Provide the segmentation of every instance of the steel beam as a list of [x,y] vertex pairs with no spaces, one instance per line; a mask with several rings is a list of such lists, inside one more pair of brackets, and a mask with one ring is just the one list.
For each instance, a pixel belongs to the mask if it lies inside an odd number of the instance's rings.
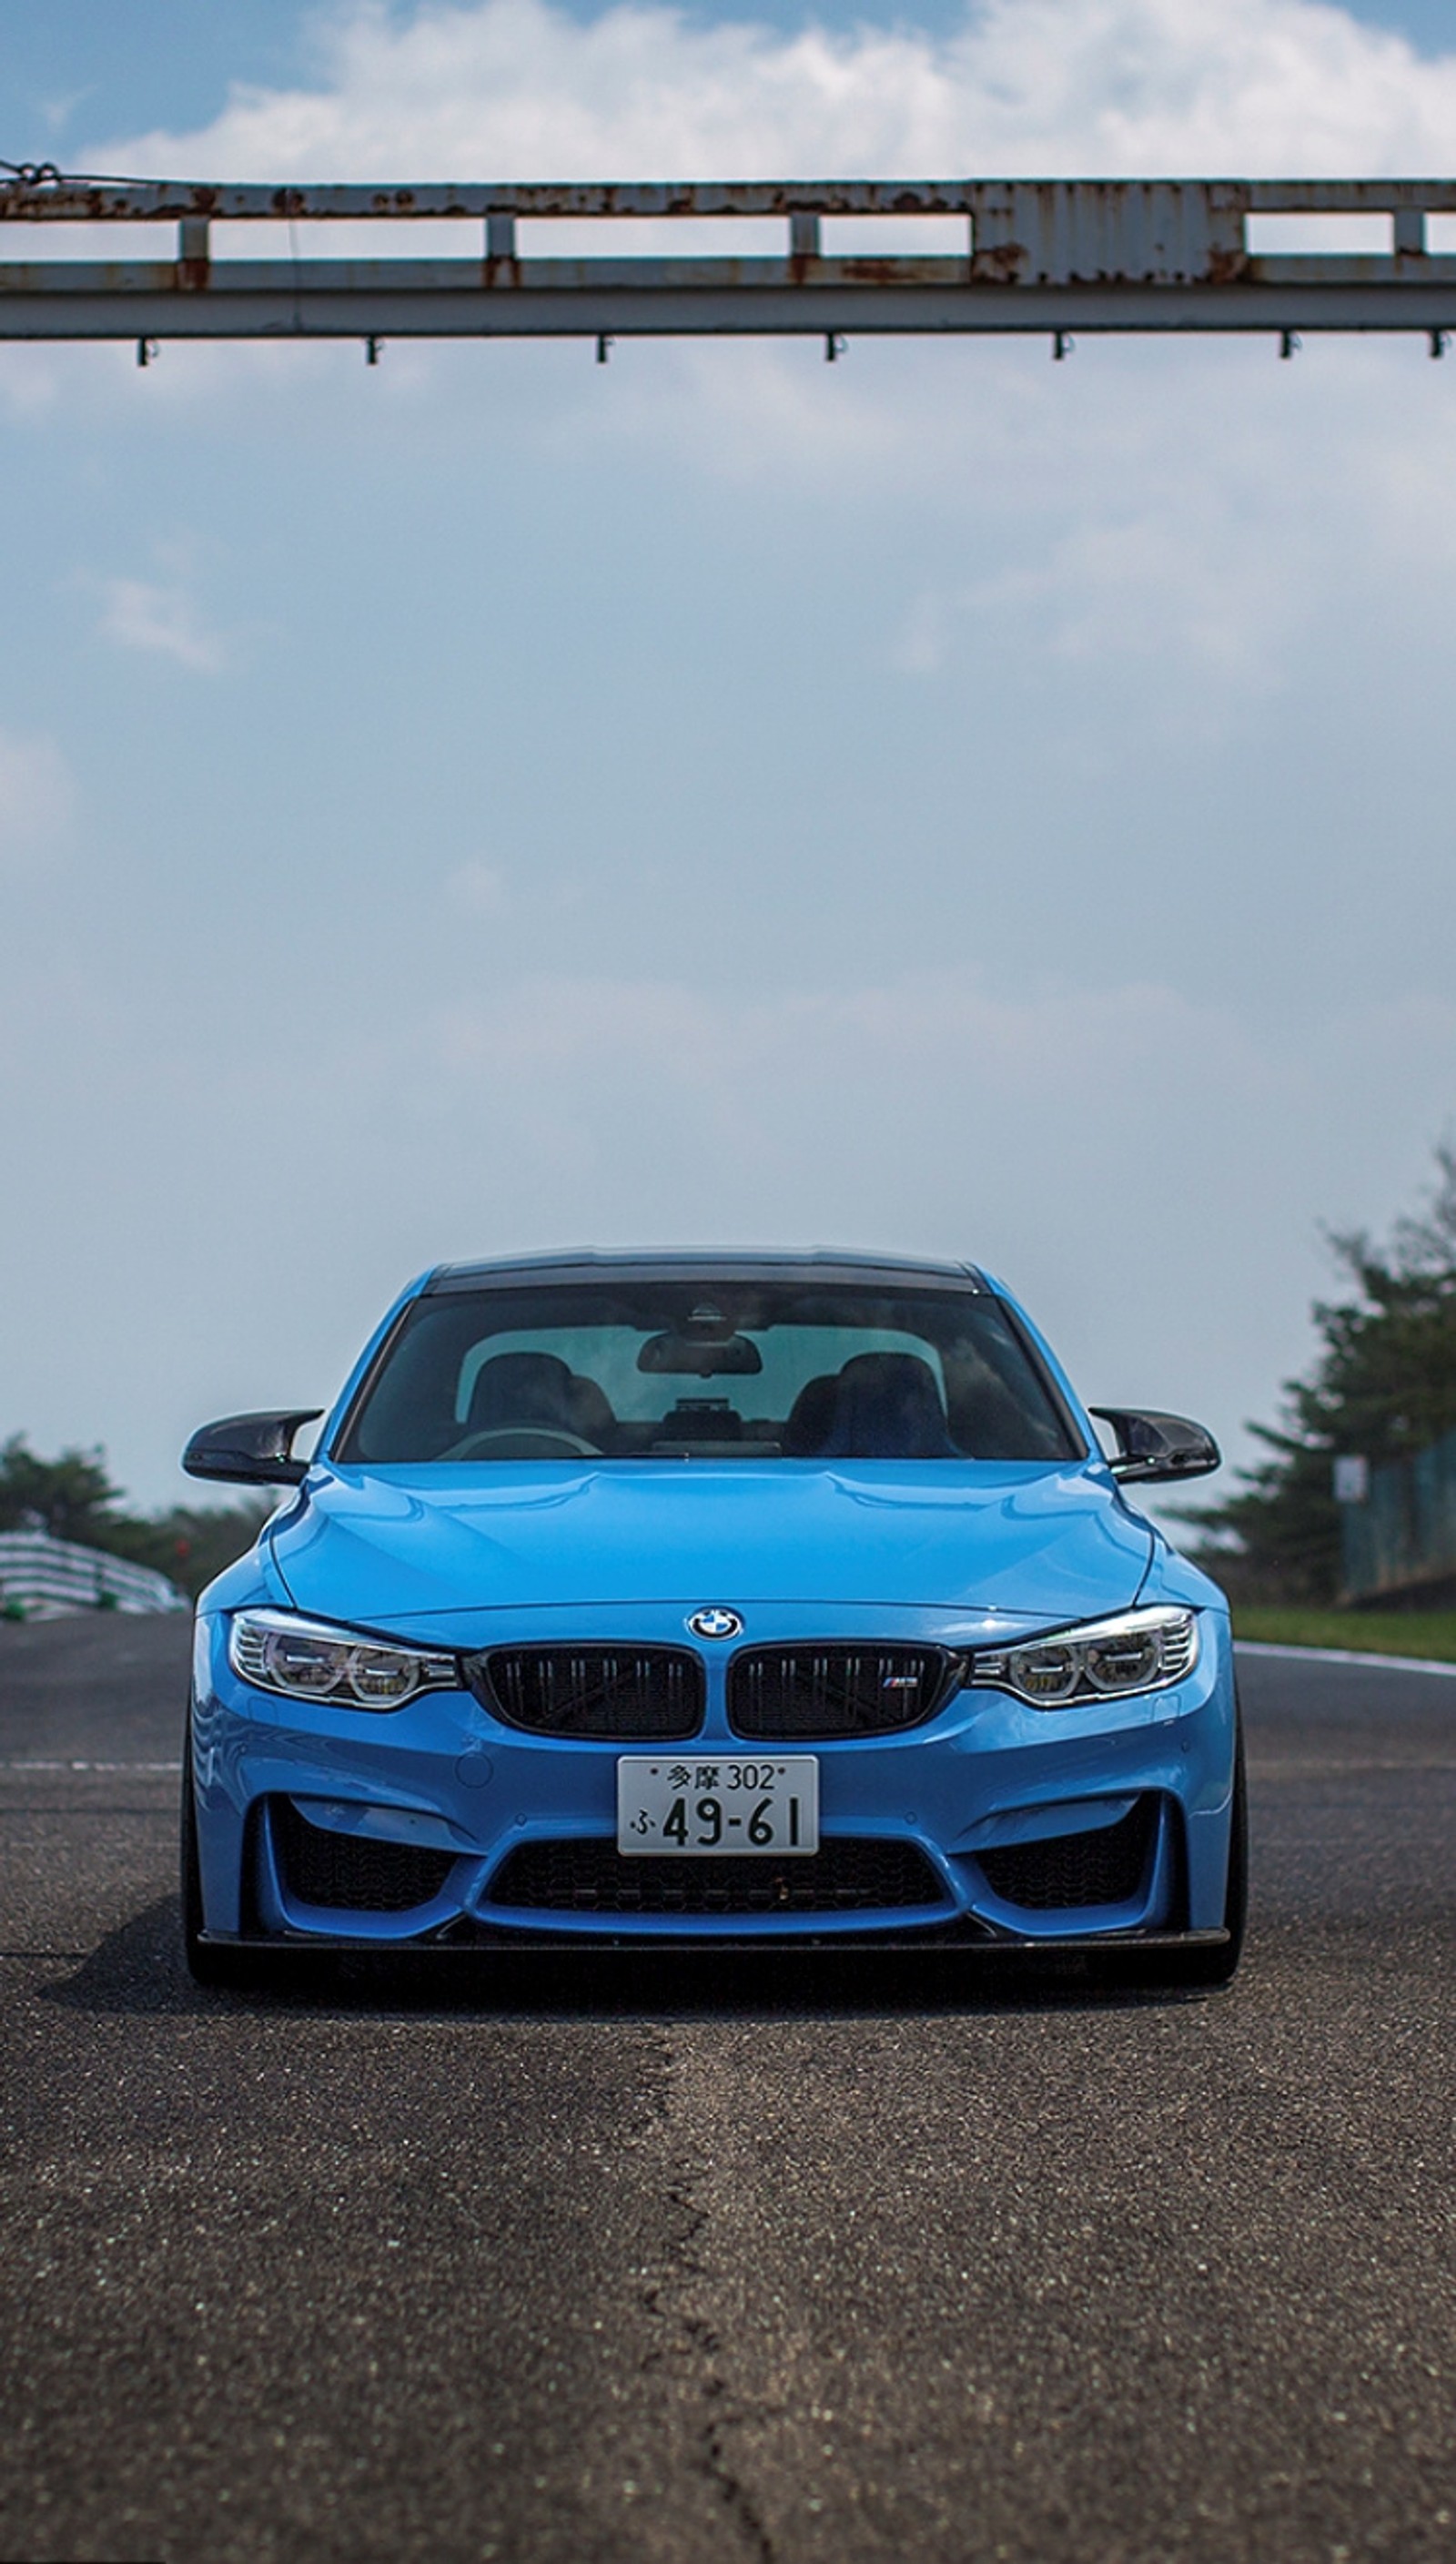
[[[102,339],[447,336],[817,334],[828,342],[861,333],[1050,333],[1059,347],[1075,333],[1187,331],[1299,333],[1333,330],[1424,330],[1439,353],[1456,325],[1456,257],[1432,249],[1428,218],[1456,214],[1456,180],[746,182],[282,188],[76,178],[37,166],[0,178],[0,339]],[[422,221],[470,225],[469,256],[322,258],[298,226]],[[760,256],[629,256],[612,225],[689,219],[776,224]],[[823,231],[837,216],[911,217],[962,217],[964,248],[959,255],[849,255]],[[1379,251],[1267,254],[1250,246],[1249,223],[1261,216],[1382,216],[1389,244]],[[558,258],[523,254],[518,227],[564,221],[603,225],[605,256]],[[99,261],[102,226],[170,225],[174,254],[163,260]],[[219,255],[218,225],[284,226],[283,255]],[[44,230],[63,225],[89,233],[82,255]]]

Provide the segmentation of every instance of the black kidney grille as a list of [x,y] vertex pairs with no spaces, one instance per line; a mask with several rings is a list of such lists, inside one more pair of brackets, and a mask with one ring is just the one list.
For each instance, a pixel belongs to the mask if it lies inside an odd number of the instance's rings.
[[1093,1830],[980,1851],[976,1858],[994,1893],[1012,1904],[1039,1910],[1124,1904],[1137,1896],[1142,1885],[1156,1823],[1156,1797],[1146,1793],[1120,1822]]
[[728,1680],[728,1719],[735,1733],[759,1740],[849,1737],[888,1733],[922,1724],[940,1707],[956,1660],[941,1648],[837,1643],[746,1649],[731,1659]]
[[943,1907],[948,1900],[937,1872],[917,1846],[907,1841],[829,1837],[816,1854],[785,1858],[738,1856],[700,1858],[675,1856],[623,1857],[609,1839],[597,1838],[532,1841],[513,1849],[496,1873],[487,1892],[491,1905],[554,1912],[628,1915],[800,1914],[914,1907]]
[[689,1650],[664,1647],[616,1647],[593,1644],[497,1649],[467,1665],[468,1680],[483,1702],[508,1724],[532,1732],[570,1738],[652,1741],[687,1738],[697,1733],[704,1715],[705,1677],[702,1660]]
[[310,1823],[286,1798],[271,1802],[273,1841],[287,1888],[299,1902],[320,1908],[397,1913],[428,1903],[439,1893],[455,1861],[451,1852],[333,1832]]

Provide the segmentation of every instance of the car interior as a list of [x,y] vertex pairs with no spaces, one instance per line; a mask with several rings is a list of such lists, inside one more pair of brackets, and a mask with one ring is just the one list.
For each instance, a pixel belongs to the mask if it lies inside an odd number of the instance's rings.
[[785,1417],[752,1413],[727,1393],[680,1393],[661,1417],[619,1419],[601,1386],[545,1352],[513,1352],[486,1359],[477,1373],[462,1430],[441,1457],[549,1457],[549,1449],[612,1457],[720,1455],[737,1449],[745,1456],[900,1458],[1044,1457],[1028,1446],[1028,1418],[1013,1396],[987,1370],[974,1382],[963,1380],[949,1414],[930,1362],[910,1353],[870,1352],[853,1356],[836,1371],[813,1377],[799,1389]]

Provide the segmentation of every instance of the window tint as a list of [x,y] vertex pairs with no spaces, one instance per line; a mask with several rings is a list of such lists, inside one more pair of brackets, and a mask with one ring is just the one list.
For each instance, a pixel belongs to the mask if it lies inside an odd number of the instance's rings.
[[615,1461],[668,1456],[1056,1460],[1080,1454],[1060,1406],[1004,1305],[984,1293],[713,1282],[686,1281],[511,1287],[427,1297],[413,1304],[367,1385],[337,1457],[352,1462],[493,1461],[596,1454]]

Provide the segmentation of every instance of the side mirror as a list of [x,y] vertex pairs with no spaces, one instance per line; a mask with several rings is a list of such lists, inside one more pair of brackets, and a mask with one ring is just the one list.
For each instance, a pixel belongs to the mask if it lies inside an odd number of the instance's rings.
[[318,1417],[323,1409],[253,1413],[224,1418],[201,1427],[190,1439],[182,1458],[182,1469],[193,1477],[250,1484],[296,1485],[306,1477],[308,1464],[291,1456],[292,1439],[302,1425]]
[[1207,1474],[1221,1466],[1221,1454],[1214,1438],[1204,1427],[1187,1418],[1156,1410],[1124,1410],[1093,1407],[1090,1412],[1111,1426],[1119,1449],[1108,1465],[1119,1481],[1176,1480]]

